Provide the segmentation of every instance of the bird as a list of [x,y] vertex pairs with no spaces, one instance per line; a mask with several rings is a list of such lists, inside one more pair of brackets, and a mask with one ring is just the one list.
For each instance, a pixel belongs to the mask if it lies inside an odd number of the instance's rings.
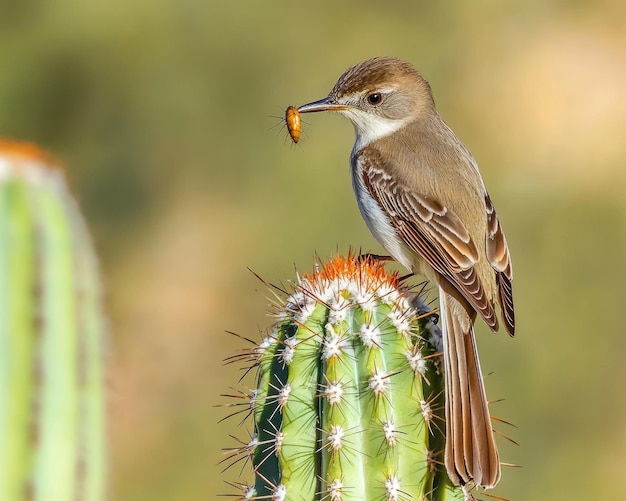
[[445,378],[445,439],[444,463],[449,477],[455,485],[493,488],[501,477],[501,468],[475,339],[474,324],[478,316],[495,332],[499,330],[498,307],[505,331],[513,338],[515,329],[512,283],[513,275],[510,253],[503,230],[474,158],[438,113],[429,83],[409,62],[391,57],[375,57],[352,66],[341,75],[327,97],[298,107],[298,113],[337,112],[349,119],[355,128],[356,137],[350,158],[352,184],[360,212],[371,233],[388,253],[412,273],[423,276],[438,288]]

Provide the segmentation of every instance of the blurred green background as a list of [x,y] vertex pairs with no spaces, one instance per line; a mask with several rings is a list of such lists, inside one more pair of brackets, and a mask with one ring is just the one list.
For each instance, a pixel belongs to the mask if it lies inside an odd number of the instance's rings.
[[109,318],[109,409],[112,500],[210,500],[232,491],[223,480],[238,480],[240,467],[220,475],[221,448],[235,445],[229,433],[245,438],[251,427],[236,429],[237,420],[216,424],[228,411],[215,407],[241,374],[236,367],[222,365],[222,359],[245,346],[223,332],[228,329],[253,338],[270,324],[263,286],[245,268],[249,267],[271,282],[285,282],[311,267],[315,251],[323,258],[353,246],[380,253],[358,213],[349,182],[348,158],[354,137],[350,124],[339,116],[307,115],[300,145],[292,146],[281,123],[284,107],[322,98],[347,66],[374,55],[393,55],[411,60],[432,84],[440,112],[477,159],[508,236],[514,261],[518,336],[515,340],[480,329],[480,348],[490,399],[506,398],[492,407],[494,414],[518,425],[514,430],[498,427],[521,444],[518,448],[501,439],[502,459],[524,467],[506,470],[495,493],[516,500],[624,499],[621,478],[626,470],[626,329],[623,317],[626,241],[626,143],[626,5],[622,0],[429,2],[409,1],[228,2],[179,0],[4,1],[0,8],[0,135],[39,143],[65,161],[69,179],[90,224],[101,259]]

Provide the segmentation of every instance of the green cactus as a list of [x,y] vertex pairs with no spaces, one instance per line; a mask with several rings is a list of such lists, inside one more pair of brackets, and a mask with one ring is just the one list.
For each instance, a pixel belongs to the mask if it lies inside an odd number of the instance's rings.
[[250,460],[254,477],[253,484],[232,483],[241,490],[240,499],[281,501],[460,500],[472,499],[469,490],[453,486],[443,466],[444,431],[443,376],[440,370],[441,336],[432,315],[416,293],[401,285],[397,275],[385,272],[381,261],[350,255],[346,258],[337,258],[300,280],[277,313],[277,321],[272,331],[261,344],[230,360],[251,361],[258,371],[257,386],[243,402],[254,421],[254,435],[243,446],[228,450],[227,464]]
[[85,225],[65,185],[62,174],[47,157],[32,146],[0,140],[0,500],[100,501],[105,497],[104,479],[105,473],[103,369],[103,322],[100,307],[100,287],[96,261]]

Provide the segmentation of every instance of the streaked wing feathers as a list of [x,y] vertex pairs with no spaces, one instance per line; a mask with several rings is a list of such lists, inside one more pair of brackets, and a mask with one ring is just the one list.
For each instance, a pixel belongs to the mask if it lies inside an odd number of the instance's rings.
[[494,208],[489,196],[486,194],[485,199],[488,225],[487,229],[486,248],[487,258],[494,270],[496,270],[500,303],[506,331],[512,336],[514,335],[515,325],[512,286],[513,273],[510,256],[507,243]]
[[431,267],[450,282],[468,301],[492,329],[497,330],[498,324],[493,304],[487,296],[474,267],[479,258],[475,245],[461,220],[438,201],[409,191],[400,185],[384,170],[361,156],[358,160],[362,166],[363,183],[373,198],[388,216],[390,221],[404,242],[413,250],[425,259]]

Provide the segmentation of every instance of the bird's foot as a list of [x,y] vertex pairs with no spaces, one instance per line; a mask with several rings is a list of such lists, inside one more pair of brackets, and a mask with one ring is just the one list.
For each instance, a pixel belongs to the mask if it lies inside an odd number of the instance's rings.
[[391,256],[385,255],[379,255],[371,253],[364,253],[366,254],[361,254],[356,258],[360,262],[365,262],[369,261],[373,262],[380,261],[386,262],[387,261],[392,261],[395,259]]

